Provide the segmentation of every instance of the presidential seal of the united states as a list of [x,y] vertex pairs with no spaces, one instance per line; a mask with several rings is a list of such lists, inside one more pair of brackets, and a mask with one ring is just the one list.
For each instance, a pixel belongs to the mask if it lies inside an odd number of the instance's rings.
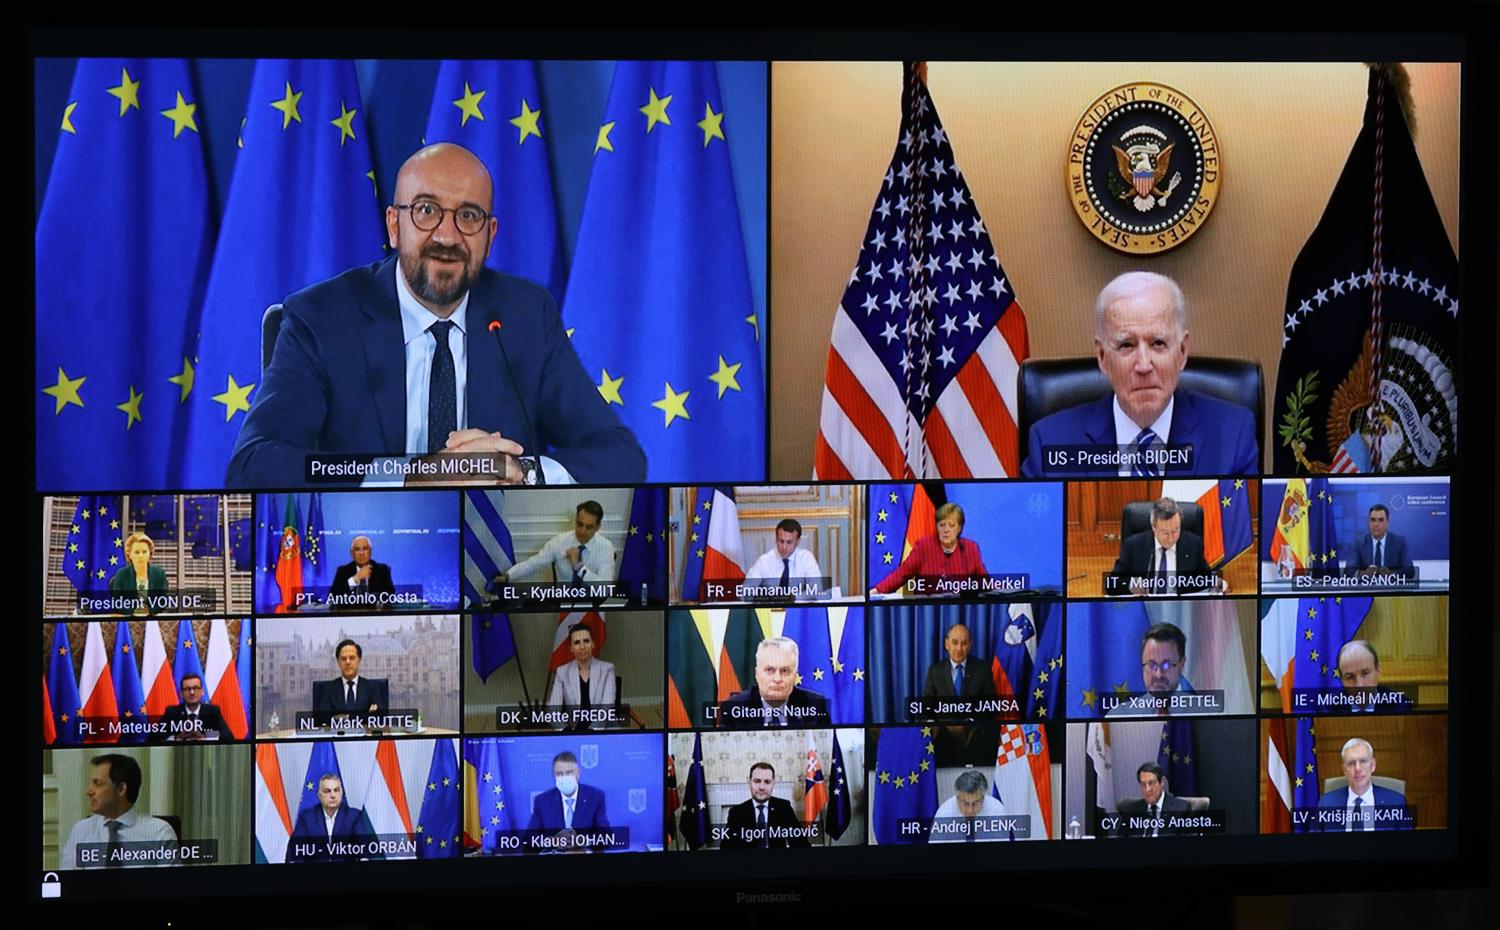
[[1067,191],[1074,210],[1090,234],[1110,247],[1129,254],[1157,254],[1179,246],[1203,226],[1217,199],[1221,176],[1221,158],[1218,141],[1209,118],[1193,100],[1177,89],[1153,82],[1136,82],[1117,87],[1100,96],[1085,109],[1068,143]]

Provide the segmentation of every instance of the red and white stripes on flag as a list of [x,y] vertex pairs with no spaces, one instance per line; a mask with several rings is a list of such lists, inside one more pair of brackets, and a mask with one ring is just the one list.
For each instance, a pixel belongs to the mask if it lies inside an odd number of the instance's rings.
[[1028,816],[1030,820],[1030,839],[1043,840],[1050,838],[1051,830],[1050,818],[1051,792],[1050,754],[1047,749],[1045,731],[1038,725],[1004,724],[1001,731],[994,774],[995,788],[1007,814]]
[[876,480],[908,477],[989,478],[1018,474],[1017,383],[1019,363],[1029,355],[1025,317],[1013,294],[924,83],[909,72],[903,96],[902,133],[869,220],[865,240],[834,319],[813,472],[820,480]]
[[[226,619],[215,619],[210,622],[210,631],[204,671],[205,679],[204,685],[210,701],[218,707],[226,725],[236,739],[244,739],[248,734],[249,726],[239,685],[238,671],[232,657]],[[151,637],[149,629],[147,633],[148,648]]]
[[100,623],[88,623],[87,627],[86,642],[79,682],[81,701],[80,717],[92,723],[93,731],[83,742],[115,742],[118,736],[107,732],[109,723],[119,719],[118,708],[109,662],[109,654],[104,644]]
[[1292,780],[1288,763],[1291,758],[1288,748],[1287,721],[1284,717],[1267,721],[1267,787],[1262,814],[1262,833],[1291,833],[1291,812],[1293,801]]
[[270,863],[284,863],[287,844],[293,826],[284,786],[277,747],[273,744],[261,743],[255,747],[255,841],[260,859]]
[[[410,839],[414,834],[411,815],[396,745],[393,740],[385,739],[378,742],[363,800],[363,808],[375,834],[382,838],[404,836]],[[407,856],[387,854],[387,858],[415,858],[414,854]]]
[[179,694],[162,635],[160,625],[156,620],[150,620],[145,625],[142,659],[142,682],[145,689],[145,713],[150,720],[157,720],[164,714],[167,708],[179,703]]
[[569,630],[574,624],[582,623],[590,628],[593,645],[593,655],[597,657],[601,656],[606,637],[606,624],[602,615],[595,611],[587,612],[566,612],[561,614],[554,634],[554,646],[549,665],[549,673],[574,660],[571,650]]
[[744,580],[747,562],[743,554],[736,501],[731,497],[726,495],[718,488],[714,488],[711,512],[709,517],[703,578],[718,583],[732,583]]

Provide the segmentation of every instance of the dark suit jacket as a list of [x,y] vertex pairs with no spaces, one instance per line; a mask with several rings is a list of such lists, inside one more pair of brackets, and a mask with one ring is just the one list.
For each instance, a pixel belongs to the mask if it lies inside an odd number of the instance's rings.
[[[1404,796],[1398,792],[1378,785],[1372,785],[1374,796],[1374,805],[1377,810],[1405,809],[1406,804]],[[1325,793],[1319,798],[1318,809],[1341,809],[1348,805],[1348,786]],[[1409,821],[1377,820],[1370,825],[1375,831],[1385,831],[1411,829],[1412,825]],[[1345,824],[1323,826],[1323,832],[1346,832]]]
[[[317,861],[347,861],[347,857],[335,856],[328,852],[327,845],[329,839],[321,806],[317,805],[299,813],[287,846],[285,861],[289,863]],[[332,841],[367,842],[374,839],[373,830],[363,810],[345,805],[336,813],[332,837]],[[309,855],[298,854],[295,849],[299,842],[305,845],[312,840],[322,844],[319,852]]]
[[[786,701],[789,708],[812,708],[811,712],[787,717],[787,728],[828,727],[830,723],[827,699],[822,695],[805,688],[794,686]],[[761,708],[761,698],[757,685],[735,694],[721,702],[718,724],[721,729],[749,729],[765,727],[765,719],[761,716],[735,717],[728,711],[735,706]]]
[[[305,456],[316,451],[404,455],[406,426],[404,341],[396,290],[397,256],[351,270],[287,297],[276,347],[244,421],[228,469],[226,483],[236,487],[289,487],[305,485]],[[528,454],[546,454],[561,463],[579,483],[631,483],[645,480],[645,456],[632,433],[608,407],[572,348],[550,294],[539,285],[484,268],[471,289],[464,322],[467,339],[467,427],[497,432],[520,443]],[[486,327],[493,319],[503,323],[504,356]],[[540,436],[532,436],[528,415]]]
[[[1155,556],[1156,541],[1152,531],[1148,530],[1130,536],[1122,541],[1120,554],[1111,573],[1121,577],[1120,590],[1105,589],[1107,594],[1129,594],[1128,577],[1150,576]],[[1210,569],[1205,557],[1202,537],[1184,529],[1180,534],[1176,545],[1177,565],[1177,575],[1206,575]],[[1182,593],[1204,590],[1207,586],[1200,584],[1193,585],[1179,584],[1175,591]]]
[[[369,594],[376,595],[382,593],[393,595],[395,590],[389,565],[371,559],[371,572],[368,582]],[[352,561],[339,567],[329,590],[329,595],[340,595],[352,593],[348,583],[358,569],[357,565]],[[339,608],[352,610],[369,609],[370,605],[351,605]]]
[[376,705],[376,713],[382,713],[389,709],[388,680],[370,678],[361,674],[356,687],[354,707],[347,706],[345,696],[346,688],[342,677],[327,681],[317,681],[313,683],[313,711],[319,711],[368,713],[371,705]]
[[[1191,445],[1195,453],[1191,470],[1167,470],[1167,475],[1259,475],[1259,451],[1254,418],[1250,411],[1206,395],[1179,389],[1175,392],[1172,422],[1167,445]],[[1023,477],[1043,477],[1053,473],[1047,470],[1044,448],[1053,445],[1080,445],[1117,446],[1113,414],[1113,393],[1099,400],[1051,414],[1030,426],[1027,455],[1021,470]],[[1055,473],[1056,477],[1106,477],[1118,475],[1118,468],[1106,468],[1095,471]]]
[[[1388,532],[1384,538],[1384,562],[1387,569],[1401,574],[1406,577],[1411,577],[1415,572],[1415,567],[1410,557],[1406,539],[1395,533]],[[1373,537],[1368,533],[1361,536],[1351,547],[1352,563],[1346,570],[1352,573],[1375,564]]]
[[967,657],[964,664],[963,695],[954,695],[951,664],[945,652],[942,658],[929,667],[922,693],[922,697],[991,697],[996,696],[990,665],[972,655]]
[[[720,844],[721,849],[806,847],[812,845],[806,836],[787,838],[766,838],[763,842],[759,840],[746,841],[743,837],[744,831],[756,829],[754,805],[753,798],[730,808],[727,818],[728,835]],[[803,826],[789,801],[774,796],[768,799],[768,827],[799,827]]]
[[[602,790],[592,786],[579,783],[572,828],[576,830],[601,830],[609,827],[606,811],[606,796]],[[561,792],[555,787],[538,795],[533,803],[532,815],[528,826],[528,830],[563,830],[565,824]]]
[[[1161,814],[1185,813],[1190,810],[1188,803],[1169,792],[1164,792],[1161,799]],[[1146,815],[1147,805],[1143,798],[1123,804],[1118,812],[1125,818]],[[1118,832],[1119,836],[1150,836],[1150,830],[1131,830],[1126,820],[1122,820]],[[1157,831],[1160,836],[1197,832],[1163,828]]]
[[[1340,705],[1335,713],[1352,715],[1372,713],[1377,714],[1392,714],[1409,712],[1413,707],[1411,695],[1403,691],[1382,684],[1375,687],[1374,694],[1379,696],[1383,702],[1372,705],[1365,705],[1374,709],[1369,711],[1361,707]],[[1399,695],[1403,700],[1395,701],[1391,700],[1391,695]]]
[[[202,721],[202,731],[205,735],[210,732],[217,732],[219,740],[226,741],[234,738],[222,717],[222,713],[216,705],[205,702],[200,705],[199,714]],[[180,704],[167,706],[160,720],[169,724],[189,719],[186,708]],[[162,742],[172,735],[170,731],[159,735],[155,741]],[[193,734],[187,734],[184,738],[189,740],[195,738]]]

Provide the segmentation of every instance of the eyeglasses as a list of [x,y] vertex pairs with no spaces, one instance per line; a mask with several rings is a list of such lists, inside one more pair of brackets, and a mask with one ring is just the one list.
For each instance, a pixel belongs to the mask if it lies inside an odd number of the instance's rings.
[[467,205],[449,210],[432,201],[418,201],[411,204],[393,204],[397,210],[409,210],[413,225],[420,231],[429,232],[438,229],[447,213],[453,213],[456,226],[460,233],[466,236],[478,235],[492,215],[474,206]]
[[1182,661],[1175,661],[1169,660],[1159,663],[1154,661],[1142,662],[1142,669],[1152,673],[1163,672],[1169,673],[1175,669],[1179,669]]

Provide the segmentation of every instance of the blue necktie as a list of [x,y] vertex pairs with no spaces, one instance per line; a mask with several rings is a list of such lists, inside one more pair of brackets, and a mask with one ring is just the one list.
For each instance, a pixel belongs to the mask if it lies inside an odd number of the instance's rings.
[[578,563],[574,568],[572,581],[577,582],[581,582],[581,573],[583,566],[583,562],[586,551],[586,545],[580,545],[578,548]]
[[427,423],[428,431],[428,453],[437,452],[445,448],[449,434],[457,429],[456,371],[448,340],[449,331],[456,325],[450,321],[437,321],[428,328],[436,342],[430,373]]
[[781,575],[779,584],[783,587],[789,586],[789,557],[783,559],[783,571]]
[[1367,828],[1361,811],[1363,800],[1359,797],[1354,798],[1354,806],[1353,810],[1354,824],[1353,829],[1356,831],[1365,831]]
[[[1160,439],[1150,428],[1143,428],[1137,436],[1133,444],[1139,452],[1145,452]],[[1131,474],[1135,477],[1154,477],[1158,475],[1158,471],[1155,465],[1146,464],[1137,459],[1132,465]]]
[[962,665],[954,665],[953,684],[955,696],[961,696],[962,692],[964,677],[964,669]]
[[1375,566],[1384,568],[1383,557],[1383,540],[1377,540],[1375,544]]

